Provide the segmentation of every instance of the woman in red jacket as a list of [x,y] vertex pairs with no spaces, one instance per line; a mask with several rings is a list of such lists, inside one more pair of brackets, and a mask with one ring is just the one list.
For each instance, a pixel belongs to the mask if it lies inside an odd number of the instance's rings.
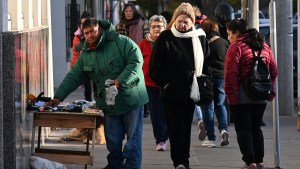
[[[265,62],[269,68],[270,73],[273,85],[273,87],[277,76],[277,68],[273,54],[270,48],[267,44],[262,34],[255,29],[247,29],[247,25],[245,19],[236,19],[231,21],[227,25],[228,38],[231,43],[226,54],[225,69],[225,92],[227,96],[236,131],[239,147],[242,154],[242,158],[245,164],[242,169],[254,168],[260,169],[264,168],[263,160],[264,156],[264,139],[260,124],[267,104],[267,100],[263,100],[261,101],[249,98],[243,87],[242,82],[248,74],[250,69],[253,64],[253,58],[252,49],[257,53],[261,50],[261,57],[263,57]],[[273,100],[275,94],[273,91],[273,94],[269,101]]]
[[[81,25],[83,24],[86,19],[91,17],[90,13],[88,11],[84,11],[81,16],[79,25],[77,30],[74,34],[73,44],[72,48],[73,56],[70,66],[72,69],[77,60],[81,52],[81,48],[85,40],[81,29]],[[84,82],[83,87],[84,85],[84,92],[85,100],[90,101],[92,101],[92,88],[91,79],[88,79]],[[96,94],[97,88],[96,90],[96,85],[93,85],[94,95],[95,97],[96,95]]]
[[149,23],[150,29],[150,33],[147,34],[145,39],[142,40],[138,45],[140,48],[144,58],[143,71],[148,94],[149,98],[148,109],[149,107],[150,116],[153,128],[153,132],[156,142],[156,151],[165,151],[167,145],[168,135],[167,129],[166,120],[163,104],[161,100],[159,99],[160,89],[150,77],[149,72],[149,65],[150,57],[152,53],[152,49],[156,40],[162,31],[166,29],[167,22],[163,16],[159,15],[155,15],[150,18]]

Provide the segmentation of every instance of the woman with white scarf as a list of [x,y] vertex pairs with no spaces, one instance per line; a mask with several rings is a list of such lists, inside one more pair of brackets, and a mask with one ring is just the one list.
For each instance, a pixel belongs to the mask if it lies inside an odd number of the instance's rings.
[[145,82],[149,98],[148,108],[149,108],[150,117],[153,129],[153,132],[156,143],[156,151],[165,151],[167,146],[168,134],[167,130],[166,117],[163,104],[159,97],[160,93],[160,89],[151,78],[149,74],[149,62],[154,44],[161,32],[165,30],[167,25],[166,20],[163,16],[159,15],[153,15],[149,20],[150,33],[147,34],[145,39],[142,40],[138,45],[140,48],[143,55],[144,60],[143,67],[143,71],[145,79]]
[[171,151],[171,158],[176,169],[188,169],[189,167],[191,128],[195,106],[194,102],[199,100],[199,94],[198,85],[195,79],[203,73],[205,74],[209,73],[208,68],[204,63],[210,52],[207,40],[206,40],[204,31],[201,28],[196,30],[194,26],[195,18],[193,7],[188,3],[182,3],[175,11],[172,19],[174,22],[170,30],[163,31],[157,39],[150,59],[150,63],[149,67],[150,75],[156,85],[161,86],[161,98],[164,104],[167,121]]

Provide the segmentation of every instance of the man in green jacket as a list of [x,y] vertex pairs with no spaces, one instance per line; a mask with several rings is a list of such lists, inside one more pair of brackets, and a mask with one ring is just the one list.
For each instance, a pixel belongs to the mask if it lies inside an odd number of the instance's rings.
[[[104,111],[104,122],[106,142],[109,153],[107,157],[108,164],[104,169],[117,169],[121,168],[132,169],[141,169],[142,151],[143,106],[148,102],[148,97],[146,89],[142,70],[143,58],[141,53],[137,45],[133,41],[126,37],[117,33],[110,22],[102,20],[99,21],[93,18],[88,18],[82,25],[84,35],[86,40],[82,47],[82,52],[74,66],[68,73],[60,85],[52,100],[46,104],[55,107],[62,101],[72,92],[76,89],[89,77],[97,85],[98,93],[95,99],[98,107]],[[112,86],[118,90],[114,100],[107,101],[106,98],[110,93],[105,90]],[[122,143],[126,135],[127,141],[123,147]],[[107,84],[108,80],[111,83]]]

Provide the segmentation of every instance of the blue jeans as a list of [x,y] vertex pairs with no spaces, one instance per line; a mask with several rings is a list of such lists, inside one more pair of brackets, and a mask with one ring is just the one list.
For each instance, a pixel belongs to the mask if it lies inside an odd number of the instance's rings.
[[203,118],[203,119],[207,133],[208,140],[212,140],[215,141],[216,137],[214,131],[214,113],[215,111],[216,115],[218,122],[218,127],[219,131],[224,130],[228,131],[227,130],[228,125],[227,120],[227,111],[225,105],[225,100],[224,83],[224,79],[222,78],[213,78],[214,96],[214,100],[209,104],[201,107]]
[[[143,112],[144,114],[143,106],[138,108],[127,112],[120,116],[116,116],[104,115],[104,124],[105,130],[106,144],[109,154],[107,155],[108,165],[117,168],[125,167],[137,169],[141,169],[142,153],[142,141],[143,119]],[[126,135],[127,141],[123,147],[122,143]]]
[[159,144],[161,142],[166,142],[168,139],[168,135],[166,118],[166,114],[165,114],[163,102],[160,99],[160,88],[157,87],[147,86],[146,85],[149,98],[148,109],[149,107],[150,116],[152,124],[154,137],[156,141],[156,144]]
[[198,122],[204,119],[202,117],[202,112],[200,106],[195,105],[194,116],[197,121]]

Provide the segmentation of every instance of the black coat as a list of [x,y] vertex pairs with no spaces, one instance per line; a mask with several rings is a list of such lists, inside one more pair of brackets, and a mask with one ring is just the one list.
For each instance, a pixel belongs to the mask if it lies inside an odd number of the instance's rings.
[[[210,67],[211,68],[213,73],[213,77],[218,78],[224,78],[224,66],[226,53],[229,45],[229,42],[221,37],[210,43],[209,44],[210,50],[211,52],[209,57],[206,61],[206,62]],[[220,36],[219,33],[215,32],[211,32],[207,34],[207,38],[208,40],[216,36]]]
[[[166,30],[161,33],[159,37],[156,41],[151,57],[149,66],[150,76],[158,86],[162,87],[162,98],[166,101],[175,101],[177,102],[186,101],[191,98],[189,97],[191,89],[190,88],[192,83],[193,75],[193,71],[195,70],[194,63],[194,58],[192,42],[192,38],[177,38],[181,41],[187,52],[185,55],[183,51],[180,47],[171,30]],[[205,36],[199,36],[203,51],[203,54],[205,59],[209,56],[210,52],[207,40],[206,40]],[[208,68],[204,65],[203,73],[207,72]],[[187,58],[188,56],[192,63],[187,62]]]

